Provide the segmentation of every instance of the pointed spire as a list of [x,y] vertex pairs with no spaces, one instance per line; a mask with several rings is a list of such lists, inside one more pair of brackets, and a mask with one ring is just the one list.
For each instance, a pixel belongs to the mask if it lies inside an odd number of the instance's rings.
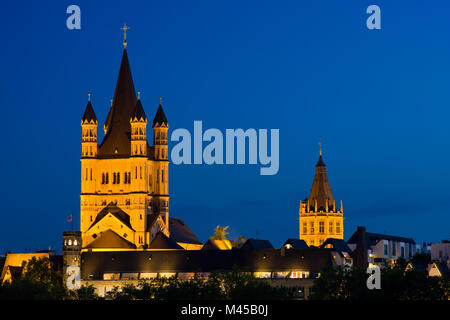
[[130,117],[132,121],[136,119],[138,121],[146,121],[147,119],[140,99],[139,98],[134,109]]
[[334,200],[331,189],[328,179],[327,174],[326,167],[321,154],[320,154],[316,167],[315,174],[310,194],[309,199],[312,201],[317,201],[318,209],[322,208],[327,209],[327,204],[334,203]]
[[88,94],[88,103],[85,109],[85,111],[82,118],[82,123],[89,123],[92,121],[95,123],[97,123],[97,119],[93,108],[90,99],[90,94]]
[[161,126],[162,124],[166,124],[164,125],[168,126],[168,121],[163,110],[161,101],[162,99],[160,96],[160,103],[155,116],[152,127]]
[[115,91],[113,101],[104,126],[105,132],[105,136],[99,148],[99,155],[129,155],[130,145],[130,131],[131,133],[130,117],[136,105],[137,99],[128,58],[127,51],[128,50],[124,49],[118,77]]

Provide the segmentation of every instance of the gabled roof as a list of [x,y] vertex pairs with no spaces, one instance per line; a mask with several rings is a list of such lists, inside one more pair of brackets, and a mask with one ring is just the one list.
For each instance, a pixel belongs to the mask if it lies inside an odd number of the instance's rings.
[[298,239],[294,238],[290,238],[282,245],[285,246],[286,244],[290,244],[293,248],[298,249],[304,249],[308,248],[308,247],[307,243],[303,240]]
[[436,266],[436,267],[439,271],[439,272],[443,278],[444,277],[450,276],[450,271],[448,267],[445,263],[436,262],[432,264],[434,265],[432,266]]
[[427,271],[427,267],[423,264],[420,264],[409,262],[406,267],[405,270],[409,270],[411,269],[416,270],[421,272],[425,272]]
[[[366,232],[366,238],[365,243],[366,241],[366,247],[372,246],[377,244],[380,240],[386,240],[400,242],[410,243],[415,244],[415,242],[412,238],[408,238],[389,235],[384,234],[372,233]],[[347,242],[349,244],[356,244],[357,242],[357,230],[350,238]]]
[[119,249],[135,249],[136,247],[134,244],[126,240],[110,229],[104,232],[95,240],[85,247],[88,248],[98,248]]
[[259,239],[249,238],[243,245],[241,248],[242,249],[272,249],[274,248],[270,242],[271,241]]
[[315,174],[309,197],[309,203],[310,207],[314,207],[317,200],[318,211],[319,209],[328,210],[325,205],[328,199],[328,205],[332,207],[334,200],[329,182],[328,180],[326,167],[321,154],[315,168]]
[[92,121],[95,123],[97,123],[97,119],[91,103],[90,100],[89,100],[82,118],[82,123],[88,123]]
[[126,49],[124,49],[113,101],[105,123],[106,133],[104,138],[98,149],[98,154],[100,157],[111,156],[115,157],[128,156],[130,155],[130,135],[131,131],[130,118],[132,112],[136,105],[136,95]]
[[321,248],[325,248],[328,246],[326,245],[331,245],[333,249],[340,252],[344,252],[351,253],[352,251],[348,246],[346,242],[342,239],[331,238],[327,238],[325,242],[319,247]]
[[175,241],[169,238],[161,232],[158,232],[158,233],[154,239],[151,243],[149,247],[149,249],[183,249],[182,247],[178,245]]
[[153,225],[157,220],[160,215],[161,214],[155,213],[151,213],[153,214],[149,214],[147,220],[147,232],[148,230],[149,232]]
[[133,230],[133,229],[130,223],[130,216],[118,207],[112,203],[110,203],[99,212],[91,226],[88,228],[90,229],[106,216],[106,215],[111,214],[114,216],[131,229]]
[[222,240],[208,239],[208,240],[204,245],[202,248],[202,250],[231,250],[232,248],[231,242],[228,240]]
[[179,243],[203,244],[202,243],[186,224],[184,222],[182,219],[173,217],[169,217],[169,224],[170,236],[172,239],[178,243]]
[[162,104],[160,103],[156,114],[154,118],[152,127],[159,126],[160,126],[163,124],[168,125],[168,122],[162,107]]
[[131,120],[143,121],[147,120],[146,115],[145,113],[140,99],[139,98],[136,104],[136,105],[131,114]]

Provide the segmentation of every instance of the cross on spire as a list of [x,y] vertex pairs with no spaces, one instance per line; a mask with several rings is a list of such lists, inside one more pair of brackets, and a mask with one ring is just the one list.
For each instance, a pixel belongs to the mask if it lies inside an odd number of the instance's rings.
[[162,97],[160,95],[159,101],[160,99],[160,104],[162,104]]
[[322,154],[322,141],[320,138],[319,143],[319,147],[320,157]]
[[125,49],[127,45],[126,34],[127,30],[131,29],[129,28],[131,27],[126,26],[126,23],[124,23],[124,26],[120,29],[123,30],[124,34],[124,38],[123,43]]

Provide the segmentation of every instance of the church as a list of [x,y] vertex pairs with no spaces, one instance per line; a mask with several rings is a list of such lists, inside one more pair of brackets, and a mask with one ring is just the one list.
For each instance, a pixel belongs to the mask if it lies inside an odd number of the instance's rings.
[[343,240],[344,231],[343,228],[343,207],[341,199],[339,210],[337,207],[331,189],[327,174],[327,169],[322,156],[322,150],[320,150],[319,158],[315,168],[315,174],[309,197],[300,202],[299,213],[299,239],[305,241],[308,246],[314,246],[318,247],[324,244],[328,238]]
[[168,249],[173,248],[198,249],[203,245],[181,219],[169,217],[169,180],[168,135],[169,124],[161,103],[161,99],[152,123],[152,146],[148,141],[150,136],[147,130],[148,121],[139,93],[137,97],[133,82],[125,38],[122,58],[115,91],[107,117],[103,127],[104,137],[100,144],[97,139],[98,121],[90,97],[81,120],[82,134],[80,216],[82,250],[109,250],[114,251],[152,248],[157,243]]

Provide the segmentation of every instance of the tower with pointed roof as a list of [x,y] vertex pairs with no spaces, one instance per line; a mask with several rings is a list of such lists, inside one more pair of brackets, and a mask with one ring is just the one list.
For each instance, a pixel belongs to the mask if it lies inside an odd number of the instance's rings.
[[343,211],[342,200],[340,203],[340,208],[338,209],[334,198],[331,189],[327,174],[327,169],[322,156],[322,151],[320,151],[319,159],[315,167],[315,174],[309,197],[300,202],[299,215],[299,239],[303,240],[310,246],[319,246],[325,242],[327,238],[343,239]]
[[98,122],[89,98],[82,120],[81,190],[80,201],[80,228],[84,250],[106,249],[108,243],[115,249],[147,249],[158,233],[170,236],[169,226],[168,155],[167,145],[168,123],[160,101],[153,123],[153,145],[149,145],[147,137],[147,118],[140,97],[137,98],[125,43],[114,95],[104,126],[104,136],[102,142],[97,144],[97,130]]

